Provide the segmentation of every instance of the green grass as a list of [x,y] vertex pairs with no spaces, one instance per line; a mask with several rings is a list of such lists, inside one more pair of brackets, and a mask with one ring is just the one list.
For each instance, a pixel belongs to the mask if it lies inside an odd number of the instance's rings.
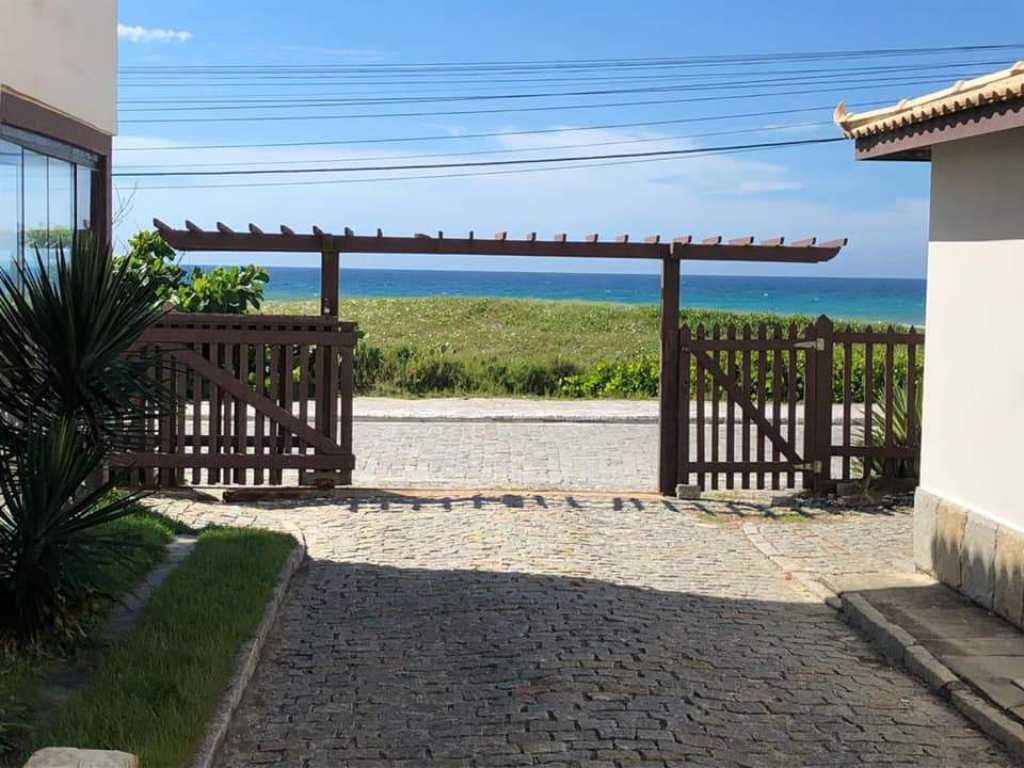
[[16,648],[11,640],[0,637],[0,764],[4,764],[4,753],[17,751],[28,736],[28,730],[39,717],[39,687],[59,665],[71,661],[88,641],[91,633],[99,626],[116,598],[128,590],[164,556],[164,547],[173,537],[175,531],[167,521],[141,509],[137,512],[100,528],[97,532],[123,542],[125,556],[99,565],[99,579],[108,596],[98,596],[75,609],[78,626],[61,631],[56,631],[27,648]]
[[83,748],[118,749],[137,754],[145,768],[177,768],[188,763],[205,734],[205,729],[234,670],[237,652],[257,627],[284,563],[296,543],[290,536],[259,530],[217,529],[203,532],[188,559],[172,573],[149,600],[137,625],[108,651],[86,688],[72,699],[51,729],[37,738],[37,744],[72,744]]
[[[346,299],[340,303],[341,318],[357,322],[363,334],[355,358],[356,389],[359,394],[413,396],[470,394],[557,397],[655,397],[657,392],[659,337],[659,311],[657,306],[509,299],[428,298],[424,299]],[[805,324],[814,319],[809,316],[785,316],[684,309],[681,320],[693,328],[736,323]],[[262,311],[269,314],[318,314],[317,302],[266,302]],[[841,393],[842,381],[837,354],[833,389]],[[897,374],[906,369],[906,356],[896,352]],[[864,363],[858,350],[855,354],[854,382]],[[876,378],[882,375],[882,365],[875,365]],[[802,391],[802,373],[798,378],[798,391]]]
[[[453,355],[485,355],[497,358],[556,356],[583,367],[631,358],[637,354],[657,355],[659,348],[659,308],[654,305],[632,305],[609,303],[511,299],[407,298],[399,299],[343,299],[340,303],[341,318],[357,322],[369,342],[383,346],[443,350]],[[809,322],[811,316],[730,313],[707,310],[682,310],[682,320],[692,325],[734,322]],[[318,302],[267,301],[260,312],[267,314],[318,314]]]

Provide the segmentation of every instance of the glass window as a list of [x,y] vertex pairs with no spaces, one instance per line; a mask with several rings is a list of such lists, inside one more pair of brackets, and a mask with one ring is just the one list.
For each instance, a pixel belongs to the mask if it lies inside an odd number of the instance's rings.
[[85,166],[79,165],[76,168],[76,229],[81,232],[89,231],[92,226],[92,191],[95,172]]
[[10,271],[18,257],[21,214],[21,173],[22,151],[19,146],[0,140],[0,268]]
[[23,220],[24,232],[22,240],[24,249],[24,256],[30,268],[37,267],[36,252],[45,260],[47,256],[48,242],[48,202],[47,179],[47,157],[25,149],[23,156]]
[[59,246],[69,255],[77,232],[94,230],[94,198],[100,182],[94,156],[38,135],[0,125],[0,253],[0,268],[19,261],[31,268],[38,268],[37,253],[44,267],[53,264]]
[[74,166],[69,162],[50,157],[48,161],[48,243],[51,258],[55,257],[59,248],[69,255],[75,223],[75,197]]

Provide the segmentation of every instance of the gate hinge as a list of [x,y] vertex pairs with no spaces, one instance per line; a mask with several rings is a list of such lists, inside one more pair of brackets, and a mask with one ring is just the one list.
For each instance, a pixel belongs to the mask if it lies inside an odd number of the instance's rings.
[[821,338],[811,340],[799,341],[794,344],[794,348],[803,349],[812,349],[818,351],[825,351],[825,340]]

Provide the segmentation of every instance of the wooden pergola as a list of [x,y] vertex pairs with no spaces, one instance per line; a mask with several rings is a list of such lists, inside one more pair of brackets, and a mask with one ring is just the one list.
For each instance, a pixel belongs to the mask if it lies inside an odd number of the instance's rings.
[[819,243],[815,237],[789,242],[780,237],[756,242],[752,236],[724,241],[720,235],[697,241],[688,235],[665,240],[655,234],[634,242],[627,234],[603,241],[596,233],[579,240],[570,240],[566,234],[558,234],[548,241],[531,232],[524,238],[510,238],[507,232],[498,232],[492,237],[478,237],[471,230],[466,237],[448,237],[442,232],[404,236],[387,236],[379,229],[372,235],[358,235],[346,227],[341,234],[328,233],[314,226],[310,234],[300,234],[283,225],[278,232],[265,232],[251,223],[246,232],[237,232],[219,222],[214,230],[205,230],[188,221],[184,229],[175,229],[155,218],[154,225],[165,241],[177,250],[235,252],[301,252],[321,254],[321,316],[338,317],[340,254],[345,253],[374,254],[401,254],[633,259],[661,261],[661,298],[659,416],[659,490],[666,494],[674,493],[678,479],[679,413],[680,406],[679,387],[681,261],[781,263],[817,263],[832,260],[846,243],[846,238]]

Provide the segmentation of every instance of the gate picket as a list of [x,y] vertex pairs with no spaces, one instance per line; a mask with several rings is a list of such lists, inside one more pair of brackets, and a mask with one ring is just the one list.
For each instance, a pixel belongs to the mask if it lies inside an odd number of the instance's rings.
[[[891,479],[917,465],[919,426],[913,404],[919,388],[917,349],[925,340],[917,330],[835,330],[827,317],[821,317],[814,323],[802,327],[759,324],[755,334],[749,325],[712,326],[709,332],[701,323],[693,333],[685,324],[680,333],[680,399],[687,405],[679,410],[679,483],[696,484],[699,489],[734,488],[738,480],[740,487],[827,489],[833,486],[831,460],[841,459],[842,470],[836,480],[850,480],[855,460],[870,475],[872,465],[884,467],[883,478]],[[875,347],[881,345],[884,365],[881,416],[884,421],[884,439],[874,440],[871,433],[876,396],[874,365]],[[897,347],[906,349],[907,371],[903,387],[909,405],[906,424],[897,426]],[[862,375],[855,372],[855,346],[864,347],[863,405],[856,406],[854,385]],[[841,421],[833,438],[833,402],[839,396]],[[862,431],[863,445],[853,444]],[[842,346],[841,362],[834,352]]]
[[[299,470],[301,483],[305,472],[316,472],[315,481],[333,484],[351,483],[352,416],[354,324],[318,317],[194,315],[171,313],[147,331],[140,341],[140,350],[156,350],[148,373],[174,398],[173,408],[160,410],[158,418],[147,414],[139,423],[139,449],[112,456],[111,467],[122,467],[147,485],[175,485],[185,481],[185,470],[189,467],[191,484],[209,483],[282,484],[285,469]],[[319,364],[327,369],[322,376],[313,376],[309,352],[315,344]],[[318,429],[309,424],[309,399],[315,403]],[[332,349],[332,365],[320,350]],[[299,375],[293,380],[296,356],[299,361]],[[250,438],[249,412],[254,422]],[[297,414],[293,399],[300,396]],[[315,447],[315,455],[308,454],[307,447]]]

